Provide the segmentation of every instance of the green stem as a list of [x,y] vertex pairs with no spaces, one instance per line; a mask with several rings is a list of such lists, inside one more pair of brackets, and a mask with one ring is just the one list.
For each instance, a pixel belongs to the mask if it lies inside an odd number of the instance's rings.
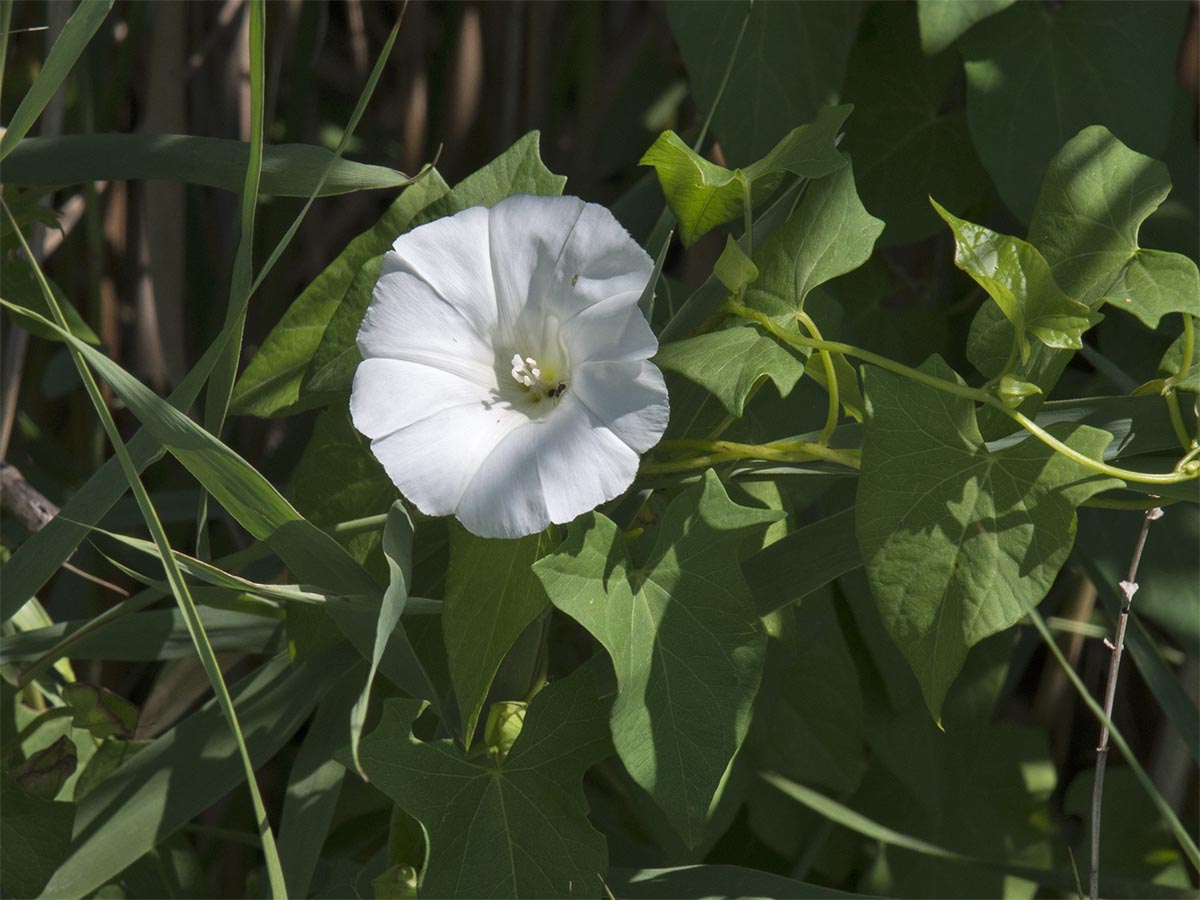
[[1195,446],[1195,440],[1189,435],[1185,426],[1175,388],[1177,380],[1182,379],[1191,368],[1195,350],[1195,332],[1192,315],[1183,313],[1183,350],[1179,367],[1176,374],[1167,379],[1164,392],[1172,425],[1177,437],[1186,452]]
[[784,440],[761,444],[748,444],[726,441],[694,440],[668,440],[660,443],[655,452],[694,451],[698,453],[674,459],[643,462],[638,475],[649,476],[682,472],[738,460],[757,459],[776,462],[797,463],[825,460],[857,470],[860,465],[860,452],[856,450],[831,448],[822,444],[799,440]]
[[[826,375],[829,402],[826,423],[819,435],[819,443],[826,444],[837,426],[840,408],[839,386],[837,380],[833,357],[829,350],[818,350]],[[797,319],[806,327],[813,338],[823,342],[823,337],[814,320],[800,309],[796,314]]]
[[997,398],[983,391],[930,375],[887,358],[848,344],[818,340],[789,332],[763,313],[743,306],[728,304],[727,309],[733,314],[757,322],[773,335],[786,342],[799,347],[828,350],[857,358],[941,391],[992,407],[1016,422],[1049,447],[1097,473],[1137,483],[1152,484],[1172,484],[1195,480],[1200,473],[1178,467],[1175,472],[1168,474],[1142,473],[1111,466],[1082,454],[1051,435],[1023,414],[1007,407]]

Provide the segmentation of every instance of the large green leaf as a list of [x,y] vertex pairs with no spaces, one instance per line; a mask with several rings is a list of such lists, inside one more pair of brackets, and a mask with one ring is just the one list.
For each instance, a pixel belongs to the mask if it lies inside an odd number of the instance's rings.
[[[547,606],[549,601],[539,580],[530,567],[553,546],[552,537],[545,532],[514,541],[481,539],[459,528],[451,530],[450,558],[442,625],[451,676],[463,723],[462,739],[465,746],[470,748],[481,710],[501,662],[520,634]],[[508,697],[502,699],[519,700],[523,697]]]
[[885,866],[880,866],[861,887],[895,896],[1033,898],[1036,888],[1034,881],[1019,881],[996,870],[1005,865],[1042,870],[1042,877],[1070,883],[1069,874],[1046,871],[1053,861],[1048,802],[1057,778],[1044,733],[1009,723],[981,723],[940,732],[917,706],[901,714],[871,717],[868,724],[868,742],[877,764],[856,800],[856,808],[899,831],[974,859],[992,862],[992,866],[948,866],[945,859],[922,853],[889,853]]
[[3,799],[4,814],[0,819],[0,865],[3,871],[5,897],[36,898],[68,854],[75,811],[75,804],[35,798],[24,791],[6,774],[0,781],[0,795]]
[[849,508],[794,530],[778,541],[747,558],[742,568],[760,614],[767,615],[801,599],[841,575],[862,565],[855,536],[854,509]]
[[821,107],[812,124],[798,126],[786,135],[766,156],[742,169],[728,169],[707,160],[693,150],[673,131],[665,131],[646,152],[638,164],[654,166],[668,204],[679,223],[679,233],[684,246],[689,246],[714,227],[743,217],[747,198],[753,207],[770,196],[787,172],[806,178],[820,178],[845,166],[845,159],[835,149],[835,139],[852,107]]
[[[868,410],[856,517],[858,538],[869,580],[886,628],[913,668],[931,713],[940,720],[942,703],[971,646],[1014,623],[1043,598],[1070,551],[1075,534],[1075,507],[1092,495],[1121,484],[1056,453],[1032,438],[994,453],[984,446],[971,402],[885,371],[869,368],[863,370]],[[1079,452],[1098,459],[1112,436],[1087,426],[1054,427],[1051,432]],[[935,356],[921,368],[935,377],[958,381],[957,375]]]
[[610,746],[607,731],[608,704],[597,698],[591,673],[584,670],[545,688],[530,704],[520,734],[507,756],[494,762],[465,760],[459,747],[449,739],[423,743],[412,734],[413,724],[426,705],[417,701],[396,699],[386,702],[380,725],[364,739],[360,756],[372,783],[423,824],[429,845],[420,891],[422,896],[449,898],[600,897],[607,858],[605,839],[590,826],[580,779],[587,768],[607,755]]
[[1034,245],[1011,236],[998,233],[954,216],[934,201],[933,206],[950,227],[955,237],[955,265],[970,275],[992,298],[1012,327],[1022,363],[1029,361],[1031,341],[1036,340],[1048,347],[1059,349],[1081,349],[1081,334],[1102,317],[1063,292],[1054,279],[1049,265]]
[[269,416],[300,410],[300,387],[330,319],[363,264],[386,251],[398,235],[409,229],[419,211],[450,190],[435,170],[425,178],[405,189],[373,227],[354,239],[295,300],[264,341],[235,386],[231,408],[234,413]]
[[1052,8],[1033,3],[1019,3],[977,25],[958,42],[966,59],[968,120],[975,147],[1006,204],[1022,221],[1028,221],[1037,197],[1040,176],[1057,150],[1083,127],[1100,123],[1145,153],[1157,154],[1165,145],[1170,129],[1175,73],[1175,53],[1163,51],[1177,45],[1188,10],[1183,3],[1068,3]]
[[738,567],[739,544],[750,532],[782,517],[780,511],[745,508],[731,502],[718,477],[709,469],[701,483],[675,498],[662,517],[655,545],[644,568],[634,569],[620,531],[609,519],[595,513],[574,522],[562,547],[533,566],[555,605],[589,630],[605,646],[616,670],[619,692],[611,714],[614,745],[631,776],[649,793],[690,847],[702,842],[711,807],[726,769],[744,740],[765,657],[765,635]]
[[[114,0],[93,0],[79,5],[66,22],[26,95],[15,110],[0,141],[0,159],[6,159],[32,127],[58,90],[111,9]],[[10,161],[5,165],[5,182],[11,184]]]
[[764,692],[773,687],[771,701],[765,706],[766,726],[761,749],[755,760],[758,766],[841,796],[848,796],[858,785],[863,773],[865,755],[863,697],[854,661],[841,629],[830,591],[824,596],[814,596],[800,606],[784,610],[782,615],[794,619],[779,639],[782,660],[771,681],[764,682]]
[[[211,805],[245,778],[233,734],[224,724],[223,713],[213,701],[164,734],[94,788],[79,802],[70,853],[46,886],[43,897],[86,896]],[[231,689],[249,750],[256,765],[261,765],[289,740],[336,679],[329,678],[329,671],[339,671],[354,661],[353,651],[344,644],[326,653],[291,665],[283,654],[265,665]]]
[[926,54],[937,54],[946,49],[978,22],[1008,7],[1015,0],[936,0],[917,0],[917,15],[919,26],[921,47]]
[[[5,160],[5,181],[15,185],[48,187],[114,180],[170,180],[241,192],[250,151],[248,142],[190,135],[109,133],[30,138],[23,140]],[[261,193],[294,197],[330,196],[365,190],[403,187],[413,179],[398,170],[339,159],[325,147],[303,144],[279,144],[264,148],[260,185]]]
[[1139,230],[1146,219],[1160,207],[1172,188],[1166,165],[1131,150],[1102,125],[1085,128],[1065,144],[1049,165],[1030,225],[1029,241],[1037,246],[1051,266],[1056,282],[1073,297],[1094,307],[1102,299],[1137,316],[1148,328],[1156,328],[1162,316],[1175,311],[1200,315],[1200,275],[1194,262],[1181,254],[1145,249],[1138,244]]
[[[387,513],[398,496],[398,491],[370,450],[368,440],[353,428],[347,405],[334,404],[321,412],[314,423],[312,435],[296,468],[294,476],[294,501],[297,509],[315,525],[327,529],[339,523]],[[351,555],[382,581],[386,579],[386,565],[382,556],[380,531],[366,531],[336,536]]]
[[713,107],[745,17],[750,17],[739,54],[713,118],[713,126],[728,159],[733,165],[745,165],[765,156],[794,126],[811,120],[820,108],[837,100],[857,23],[858,10],[852,3],[750,3],[740,0],[698,3],[675,0],[667,6],[669,21],[687,68],[696,105],[703,110]]
[[[856,191],[852,166],[848,166],[810,183],[796,211],[753,256],[760,275],[746,293],[746,303],[776,318],[783,326],[795,329],[795,310],[802,309],[812,289],[859,266],[869,257],[884,224],[865,211]],[[733,416],[741,416],[749,393],[760,379],[771,378],[782,396],[787,396],[803,374],[805,354],[748,325],[733,325],[718,331],[663,345],[655,359],[662,368],[678,372],[713,393]]]
[[709,391],[721,402],[730,415],[741,417],[746,403],[756,383],[768,378],[774,383],[780,395],[786,397],[805,373],[804,355],[752,327],[740,325],[662,345],[654,360],[661,369],[677,372]]
[[797,209],[753,257],[761,274],[748,291],[746,303],[772,315],[802,309],[809,294],[817,286],[857,268],[868,259],[885,224],[867,212],[859,198],[852,166],[848,165],[830,175],[809,184]]
[[[916,25],[911,4],[885,3],[870,7],[851,56],[843,96],[856,109],[841,147],[854,159],[858,188],[865,206],[887,223],[881,241],[890,244],[911,242],[934,234],[941,225],[929,206],[927,197],[934,196],[951,208],[970,209],[985,193],[989,182],[971,144],[964,109],[945,104],[946,95],[961,67],[957,53],[924,56],[917,42]],[[976,2],[938,3],[956,8],[975,8]]]

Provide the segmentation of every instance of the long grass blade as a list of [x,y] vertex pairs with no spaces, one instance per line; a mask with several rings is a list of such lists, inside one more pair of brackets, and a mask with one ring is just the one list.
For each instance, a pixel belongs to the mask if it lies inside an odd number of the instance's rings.
[[[6,621],[53,576],[87,534],[87,526],[99,521],[125,491],[125,484],[117,459],[110,459],[76,492],[62,509],[62,514],[25,540],[5,567],[5,589],[0,595],[0,621]],[[335,152],[328,160],[305,204],[262,268],[251,289],[255,290],[285,250],[310,208],[314,198],[320,196],[327,179],[335,174],[334,169],[374,91],[399,29],[399,21],[392,31]],[[166,401],[176,409],[185,410],[194,402],[217,361],[238,320],[229,318],[222,331]],[[129,441],[129,450],[139,472],[162,456],[164,448],[151,429],[142,429]],[[6,164],[5,175],[10,175]]]
[[[162,524],[117,428],[90,369],[77,348],[72,348],[71,356],[91,401],[119,460],[129,485],[162,558],[165,573],[222,710],[234,734],[242,760],[256,816],[273,898],[286,898],[286,890],[277,848],[234,706],[223,678],[219,664],[185,580],[176,562]],[[1,199],[22,248],[35,272],[47,303],[59,328],[66,329],[67,322],[42,271],[6,205]]]
[[6,131],[0,139],[0,160],[4,160],[30,130],[67,76],[111,9],[114,0],[83,0],[66,23],[29,90],[14,113]]

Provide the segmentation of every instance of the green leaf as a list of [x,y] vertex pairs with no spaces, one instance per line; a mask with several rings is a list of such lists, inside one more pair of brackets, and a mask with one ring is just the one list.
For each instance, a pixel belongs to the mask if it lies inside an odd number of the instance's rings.
[[[530,567],[555,544],[549,532],[533,535],[514,541],[481,539],[459,528],[451,529],[450,554],[442,626],[451,677],[463,724],[462,739],[465,747],[470,748],[478,719],[500,664],[520,634],[543,612],[549,602],[545,591]],[[499,698],[517,701],[523,697]]]
[[[859,544],[873,592],[887,630],[913,667],[931,714],[940,721],[942,703],[971,646],[1020,620],[1026,606],[1042,600],[1070,551],[1075,534],[1075,507],[1088,497],[1121,484],[1060,455],[1032,437],[994,453],[984,446],[971,402],[882,370],[863,369],[868,410],[856,518]],[[1050,432],[1080,452],[1098,460],[1112,435],[1086,426],[1055,427]],[[945,380],[961,382],[939,357],[932,357],[921,370]]]
[[1056,283],[1047,262],[1033,245],[1012,236],[999,234],[976,224],[960,219],[932,201],[934,207],[950,227],[955,237],[955,265],[966,272],[992,297],[1014,329],[1021,362],[1028,362],[1030,355],[1030,340],[1034,339],[1049,347],[1060,349],[1080,349],[1082,333],[1103,318],[1082,303],[1067,296]]
[[[5,161],[5,180],[15,185],[51,187],[114,180],[169,180],[241,193],[250,152],[248,142],[180,134],[127,134],[111,133],[25,138]],[[412,177],[394,169],[336,158],[334,153],[323,147],[304,144],[276,144],[264,148],[259,189],[263,194],[292,197],[326,197],[366,190],[392,189],[413,183]],[[329,172],[322,185],[321,180],[328,166]]]
[[[881,241],[886,244],[909,243],[936,233],[941,224],[928,205],[928,196],[935,196],[952,209],[972,209],[988,190],[988,178],[972,147],[962,104],[947,105],[947,92],[956,88],[962,67],[956,52],[926,57],[918,47],[915,18],[910,4],[886,3],[870,6],[851,56],[842,98],[854,104],[855,114],[841,147],[854,159],[858,189],[866,207],[887,223]],[[980,5],[974,1],[938,5],[970,10]]]
[[68,780],[76,771],[78,763],[76,747],[70,736],[63,735],[48,746],[34,753],[8,773],[27,794],[42,800],[49,801],[55,798]]
[[815,287],[861,266],[869,257],[885,224],[871,216],[863,206],[857,193],[853,168],[849,164],[836,172],[809,184],[796,211],[753,257],[761,274],[747,293],[747,304],[770,314],[791,313],[803,308],[808,295]]
[[[79,801],[71,850],[48,884],[43,896],[87,896],[246,779],[234,736],[215,700],[155,740]],[[352,664],[356,657],[345,644],[331,652],[290,665],[285,654],[277,657],[231,688],[246,742],[255,765],[260,765],[285,745],[336,680],[328,675]]]
[[80,682],[74,682],[63,686],[62,698],[73,711],[73,726],[79,728],[86,729],[96,738],[101,740],[111,735],[126,739],[132,738],[136,729],[138,720],[138,710],[133,704],[106,688]]
[[804,178],[820,178],[845,166],[845,160],[836,150],[834,141],[852,107],[821,107],[812,124],[798,126],[790,132],[764,157],[743,169],[729,169],[711,162],[694,151],[673,131],[663,132],[638,163],[654,167],[669,207],[679,223],[679,233],[684,246],[689,246],[714,227],[743,217],[747,197],[753,208],[773,193],[787,171]]
[[697,900],[723,900],[734,897],[769,897],[778,900],[845,900],[866,896],[836,890],[822,885],[809,884],[757,869],[725,865],[690,865],[669,868],[625,869],[613,870],[607,883],[611,893],[620,898],[652,900],[669,897],[685,897]]
[[403,191],[374,226],[354,239],[297,298],[269,334],[235,385],[231,408],[235,414],[249,414],[266,417],[301,409],[301,386],[326,329],[355,277],[367,261],[384,253],[399,234],[408,230],[421,210],[450,190],[435,170]]
[[[506,197],[515,194],[554,196],[562,194],[566,179],[550,172],[540,159],[538,132],[531,132],[490,163],[468,177],[420,211],[404,231],[475,206],[491,207]],[[302,399],[310,392],[317,395],[307,402],[325,402],[330,395],[349,392],[354,372],[361,359],[356,343],[356,335],[372,295],[383,253],[401,232],[396,232],[378,252],[379,258],[365,261],[343,294],[324,330],[301,389]]]
[[714,105],[745,15],[750,15],[740,52],[713,117],[713,127],[729,160],[741,166],[762,158],[797,124],[811,121],[821,108],[836,100],[857,26],[858,9],[852,5],[837,3],[748,3],[743,0],[697,3],[675,0],[666,6],[671,28],[682,53],[697,108],[708,109]]
[[23,898],[36,898],[67,855],[75,813],[75,804],[42,800],[29,795],[20,789],[12,779],[6,776],[0,779],[0,785],[4,814],[0,819],[0,869],[4,874],[4,891],[6,897]]
[[[29,90],[14,112],[0,141],[0,160],[6,159],[34,125],[42,112],[59,89],[112,7],[112,0],[95,0],[95,2],[81,3],[67,20]],[[12,183],[9,164],[5,165],[5,182]]]
[[424,825],[430,846],[419,893],[431,897],[600,897],[607,856],[604,839],[589,823],[581,782],[584,770],[607,755],[610,747],[607,731],[608,704],[597,699],[591,673],[584,670],[544,688],[530,705],[522,732],[506,758],[493,764],[468,762],[451,739],[423,743],[412,734],[412,726],[427,704],[394,698],[385,704],[380,726],[364,739],[361,758],[373,784]]
[[862,565],[856,539],[853,507],[842,511],[797,529],[745,560],[742,569],[759,613],[764,616],[800,600],[841,575]]
[[533,566],[556,607],[578,621],[604,645],[616,669],[619,693],[611,713],[614,745],[631,777],[649,793],[690,847],[700,845],[716,794],[730,762],[744,741],[765,658],[766,638],[738,566],[739,543],[752,531],[781,517],[781,511],[745,508],[732,503],[714,472],[708,470],[701,484],[687,490],[672,502],[661,519],[658,536],[645,567],[634,569],[617,525],[595,512],[574,522],[562,547]]
[[937,0],[917,0],[917,15],[919,26],[921,47],[924,53],[932,55],[940,53],[956,41],[976,23],[1008,7],[1014,0]]
[[110,739],[101,743],[81,773],[75,787],[74,798],[77,804],[122,765],[151,744],[151,741]]
[[793,617],[794,640],[789,641],[785,630],[783,643],[784,661],[776,676],[774,702],[766,706],[766,733],[761,759],[762,766],[790,778],[846,797],[856,789],[863,774],[865,752],[863,700],[855,663],[844,638],[831,597],[817,597],[783,613]]
[[[797,209],[753,257],[760,274],[747,291],[745,303],[774,317],[785,327],[796,329],[795,315],[814,288],[861,265],[869,257],[884,224],[867,213],[856,193],[852,167],[848,165],[834,173],[810,183]],[[749,393],[761,378],[770,377],[783,397],[788,395],[804,372],[805,352],[787,346],[748,325],[734,325],[721,330],[661,346],[655,361],[664,369],[676,371],[713,393],[731,415],[741,416]]]
[[[296,467],[294,478],[294,497],[296,508],[315,525],[327,529],[341,522],[387,513],[400,494],[370,450],[369,441],[354,428],[349,415],[348,405],[333,404],[318,415],[308,444]],[[351,555],[382,581],[387,571],[382,552],[380,531],[335,536]]]
[[1071,295],[1093,307],[1102,299],[1137,316],[1148,328],[1156,328],[1162,316],[1175,311],[1200,316],[1200,275],[1194,262],[1180,254],[1140,248],[1139,231],[1146,219],[1160,207],[1172,188],[1166,165],[1131,150],[1102,125],[1085,128],[1065,144],[1050,163],[1031,219],[1029,238],[1050,263],[1055,280]]
[[[389,640],[400,627],[400,620],[407,602],[412,580],[412,551],[413,527],[411,519],[402,501],[396,500],[388,513],[383,535],[382,543],[389,570],[389,581],[380,603],[369,669],[363,688],[351,711],[350,719],[351,753],[356,769],[366,779],[359,757],[360,739],[367,715],[371,689]],[[404,637],[408,655],[415,660],[415,655]]]
[[1086,125],[1103,125],[1143,152],[1157,154],[1164,148],[1170,131],[1175,74],[1175,55],[1163,49],[1176,47],[1187,12],[1184,4],[1068,3],[1053,9],[1027,3],[1019,3],[973,28],[959,43],[966,63],[968,120],[975,147],[1006,205],[1023,221],[1028,221],[1036,200],[1040,175],[1060,147]]
[[755,281],[759,273],[757,267],[734,238],[730,234],[726,240],[725,248],[713,266],[713,275],[731,292],[736,294]]
[[768,377],[775,385],[781,397],[786,397],[805,373],[804,357],[800,352],[749,326],[734,326],[661,346],[654,360],[661,369],[677,372],[712,393],[732,416],[741,417],[747,400],[755,384]]

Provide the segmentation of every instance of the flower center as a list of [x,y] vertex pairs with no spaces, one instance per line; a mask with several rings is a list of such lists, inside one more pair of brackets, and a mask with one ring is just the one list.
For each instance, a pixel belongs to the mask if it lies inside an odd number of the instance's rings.
[[541,366],[533,356],[523,356],[517,352],[511,359],[511,373],[514,380],[531,395],[532,402],[540,402],[543,398],[558,399],[567,390],[567,381],[558,379],[554,368]]

